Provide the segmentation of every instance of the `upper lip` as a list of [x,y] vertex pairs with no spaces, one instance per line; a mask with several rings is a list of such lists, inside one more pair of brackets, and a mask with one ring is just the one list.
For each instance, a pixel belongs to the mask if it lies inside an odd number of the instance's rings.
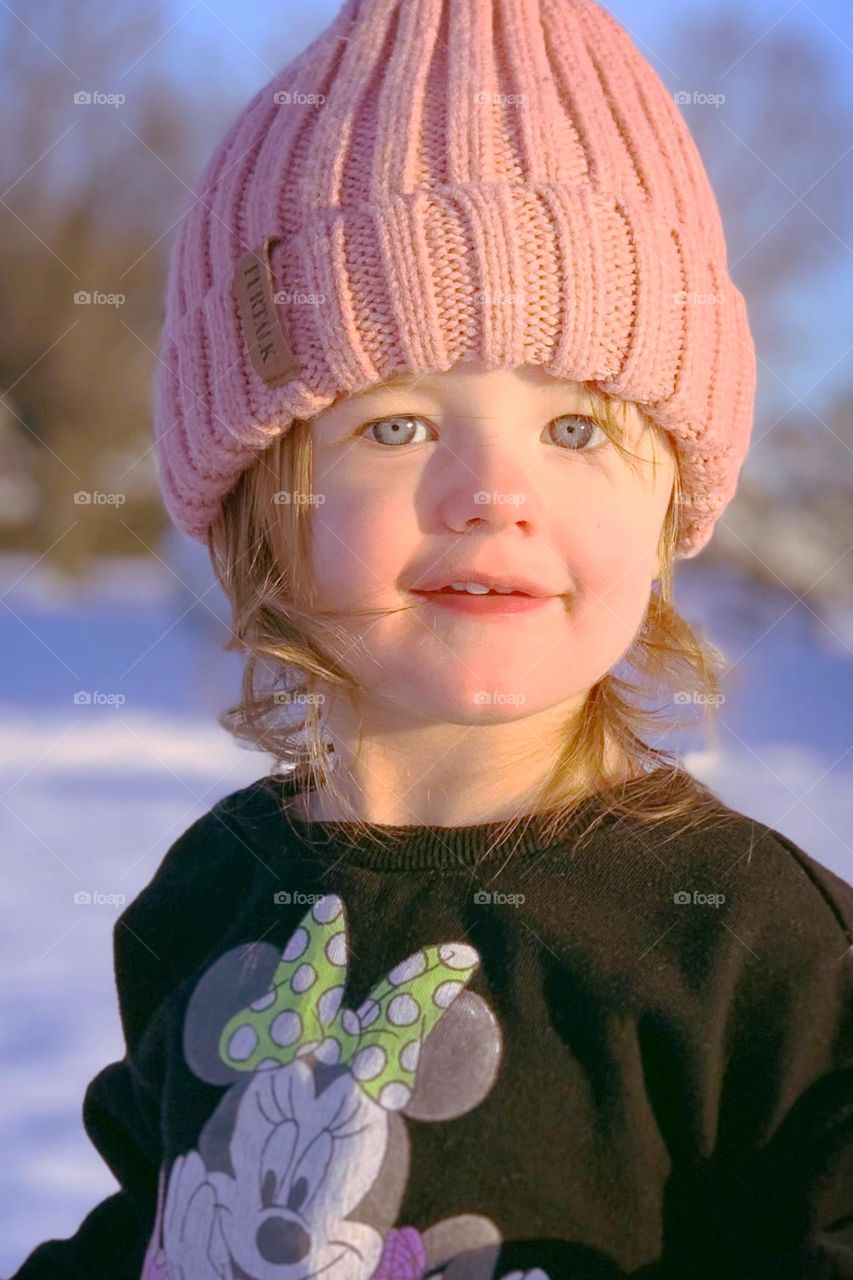
[[548,597],[558,594],[532,579],[516,573],[493,573],[472,568],[455,571],[444,569],[426,578],[410,588],[416,592],[426,592],[438,590],[451,585],[455,582],[477,583],[489,588],[506,588],[534,597]]

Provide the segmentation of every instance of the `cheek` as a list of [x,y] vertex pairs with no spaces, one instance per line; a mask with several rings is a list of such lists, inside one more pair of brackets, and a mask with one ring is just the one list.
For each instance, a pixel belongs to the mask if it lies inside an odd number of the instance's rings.
[[638,479],[625,474],[618,481],[580,486],[562,508],[567,512],[562,536],[567,558],[580,579],[599,591],[617,590],[632,580],[645,578],[649,583],[654,574],[656,552],[669,493],[664,477],[654,485],[651,475]]
[[647,492],[638,494],[625,489],[621,494],[607,493],[600,503],[575,507],[576,518],[567,534],[566,555],[575,589],[573,616],[579,639],[590,653],[598,654],[602,670],[608,669],[629,646],[641,623],[647,607],[655,571],[655,558],[665,502]]
[[311,514],[312,575],[316,590],[318,607],[335,608],[348,604],[362,607],[384,598],[407,561],[411,558],[416,536],[412,523],[412,506],[403,499],[392,500],[386,495],[382,502],[372,501],[368,495],[355,491],[349,486],[337,492],[331,484],[322,489],[325,500]]

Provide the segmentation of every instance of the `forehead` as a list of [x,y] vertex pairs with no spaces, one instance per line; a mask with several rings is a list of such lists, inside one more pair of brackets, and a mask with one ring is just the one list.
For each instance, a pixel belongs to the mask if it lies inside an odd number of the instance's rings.
[[341,399],[358,402],[391,394],[403,390],[415,390],[445,398],[481,396],[534,395],[542,398],[552,396],[556,392],[583,398],[593,393],[584,384],[554,377],[545,371],[541,366],[527,365],[503,368],[490,368],[482,362],[458,362],[448,370],[417,374],[400,374]]

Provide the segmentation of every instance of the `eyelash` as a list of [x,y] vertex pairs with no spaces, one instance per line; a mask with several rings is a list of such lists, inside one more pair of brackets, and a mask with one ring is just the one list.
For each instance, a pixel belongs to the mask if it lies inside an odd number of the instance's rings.
[[[593,452],[609,443],[609,436],[599,424],[591,415],[570,413],[554,417],[547,425],[549,426],[566,418],[580,420],[599,431],[605,437],[598,444],[580,449],[574,449],[567,448],[565,452],[573,452],[586,453]],[[418,415],[402,414],[404,415],[392,415],[368,422],[361,427],[356,434],[360,436],[367,432],[370,428],[389,422],[400,421],[416,421],[423,422],[427,420]],[[374,443],[382,447],[392,448],[397,447],[405,448],[409,444],[418,442],[409,441],[403,446],[386,445],[376,439],[369,442]]]

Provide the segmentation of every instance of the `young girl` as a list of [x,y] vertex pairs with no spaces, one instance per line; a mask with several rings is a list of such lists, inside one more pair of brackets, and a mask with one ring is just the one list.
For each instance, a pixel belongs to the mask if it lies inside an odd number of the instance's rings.
[[721,220],[695,147],[665,87],[611,16],[585,0],[349,0],[329,28],[247,106],[213,156],[176,240],[158,375],[156,439],[166,505],[179,527],[206,544],[233,609],[233,643],[247,656],[242,697],[222,722],[275,760],[271,774],[220,801],[179,838],[115,927],[115,969],[127,1053],[90,1082],[83,1109],[85,1127],[120,1184],[69,1239],[41,1244],[14,1280],[245,1280],[600,1279],[826,1280],[853,1277],[853,889],[772,828],[733,811],[691,777],[663,745],[673,710],[701,713],[717,704],[722,659],[672,607],[672,564],[702,549],[735,490],[752,423],[755,362],[743,299],[729,279]]

